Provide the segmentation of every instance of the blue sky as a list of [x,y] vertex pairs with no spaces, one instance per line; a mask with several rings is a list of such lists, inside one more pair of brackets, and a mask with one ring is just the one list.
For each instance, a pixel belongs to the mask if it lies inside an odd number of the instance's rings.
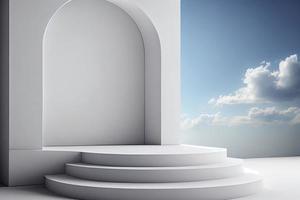
[[290,129],[286,131],[299,132],[300,114],[300,19],[300,1],[293,0],[182,0],[182,64],[182,102],[183,126],[188,129],[196,129],[200,131],[206,126],[254,126],[261,131],[274,131],[274,125]]

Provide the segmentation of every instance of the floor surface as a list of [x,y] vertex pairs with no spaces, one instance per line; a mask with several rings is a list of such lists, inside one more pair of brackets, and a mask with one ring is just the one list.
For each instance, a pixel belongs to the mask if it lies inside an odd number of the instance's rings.
[[238,200],[300,200],[300,157],[287,157],[285,158],[271,158],[251,159],[247,159],[244,161],[246,167],[260,172],[264,179],[264,190],[260,194],[244,198]]
[[[264,179],[264,183],[265,187],[263,191],[259,194],[239,199],[240,200],[300,200],[300,157],[288,157],[286,158],[270,158],[252,159],[248,159],[244,160],[246,167],[258,171],[263,175]],[[68,198],[59,197],[49,192],[41,186],[31,186],[29,187],[0,187],[0,200],[63,200],[67,200]]]

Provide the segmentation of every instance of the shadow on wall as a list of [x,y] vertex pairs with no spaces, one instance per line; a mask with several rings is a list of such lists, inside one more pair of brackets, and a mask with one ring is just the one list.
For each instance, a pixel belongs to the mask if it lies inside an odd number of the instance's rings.
[[8,100],[9,102],[9,95],[8,86],[9,82],[8,78],[9,68],[9,57],[8,53],[9,45],[8,41],[9,36],[8,27],[9,26],[8,21],[8,0],[0,0],[0,31],[1,29],[0,36],[0,98],[0,155],[0,182],[6,184],[7,184],[8,180],[8,161],[7,163],[9,153],[8,152],[9,139],[8,130],[9,126],[8,121],[9,105]]

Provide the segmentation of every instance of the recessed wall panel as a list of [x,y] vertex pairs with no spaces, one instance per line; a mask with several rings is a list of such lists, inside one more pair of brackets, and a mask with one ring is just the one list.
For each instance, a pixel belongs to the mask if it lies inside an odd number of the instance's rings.
[[45,146],[68,145],[128,144],[144,144],[144,86],[145,67],[143,39],[137,26],[130,16],[120,8],[109,2],[100,0],[74,0],[62,7],[51,19],[46,29],[43,44],[43,141]]

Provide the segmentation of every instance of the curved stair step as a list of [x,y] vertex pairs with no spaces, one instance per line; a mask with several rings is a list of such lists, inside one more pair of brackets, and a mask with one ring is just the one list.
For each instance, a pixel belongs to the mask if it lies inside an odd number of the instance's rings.
[[146,183],[157,182],[179,182],[196,181],[214,179],[219,179],[237,176],[243,174],[242,160],[238,159],[228,158],[225,162],[213,164],[206,165],[192,166],[168,167],[127,167],[95,165],[88,164],[82,163],[70,164],[66,164],[66,174],[79,178],[84,179],[100,181],[117,182],[142,182]]
[[100,147],[96,150],[82,152],[82,159],[83,163],[98,165],[115,166],[145,167],[159,167],[182,166],[194,166],[206,164],[210,164],[222,162],[226,161],[227,157],[227,150],[222,148],[215,148],[198,146],[186,145],[131,145],[127,146],[108,146],[101,148]]
[[165,200],[223,200],[241,197],[253,194],[257,192],[261,189],[261,178],[257,175],[251,173],[247,173],[243,175],[231,178],[193,182],[165,183],[128,183],[106,182],[100,182],[81,179],[65,175],[54,175],[46,176],[46,185],[48,189],[58,194],[68,197],[86,200],[99,200],[103,199],[108,200],[115,200],[119,199],[126,200],[158,200],[156,199]]

